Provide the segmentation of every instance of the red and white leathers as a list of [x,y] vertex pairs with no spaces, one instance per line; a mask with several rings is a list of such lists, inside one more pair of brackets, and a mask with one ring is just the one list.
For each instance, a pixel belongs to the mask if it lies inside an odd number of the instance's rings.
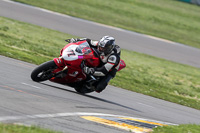
[[97,53],[99,57],[101,62],[99,66],[94,68],[84,67],[83,69],[86,74],[92,74],[94,76],[100,77],[100,79],[98,83],[95,88],[96,88],[95,90],[96,92],[100,92],[105,89],[108,84],[108,83],[111,79],[115,77],[117,71],[118,71],[120,64],[120,56],[121,50],[119,46],[117,45],[115,45],[113,49],[109,54],[105,55],[104,53],[100,53],[98,49],[98,41],[91,41],[93,40],[86,38],[82,38],[84,39],[72,39],[73,42],[86,40],[91,47],[94,48]]

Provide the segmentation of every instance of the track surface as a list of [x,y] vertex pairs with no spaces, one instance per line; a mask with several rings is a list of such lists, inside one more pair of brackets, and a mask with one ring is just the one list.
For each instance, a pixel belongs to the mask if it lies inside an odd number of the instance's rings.
[[115,28],[99,24],[89,21],[60,14],[51,12],[46,10],[26,5],[5,0],[0,0],[0,16],[3,16],[30,23],[41,26],[56,30],[74,35],[82,37],[87,37],[93,39],[99,40],[102,36],[107,35],[114,36],[116,39],[116,41],[122,48],[139,52],[144,53],[177,62],[181,63],[186,64],[200,68],[200,49],[195,48],[180,44],[163,40],[145,35],[132,32],[117,28]]
[[[151,97],[110,86],[100,94],[96,93],[92,93],[87,95],[81,95],[75,92],[73,88],[49,82],[39,83],[33,82],[30,78],[30,72],[37,66],[35,65],[5,57],[0,55],[0,95],[1,93],[0,102],[0,122],[8,122],[15,123],[32,124],[56,130],[76,133],[89,132],[94,132],[98,133],[107,132],[112,133],[127,132],[116,128],[106,126],[85,120],[74,114],[74,112],[87,113],[98,113],[118,115],[141,118],[150,119],[177,124],[192,123],[200,124],[200,111]],[[65,115],[61,115],[60,113],[65,113]],[[43,113],[43,116],[39,115]]]
[[[94,113],[120,115],[141,118],[150,119],[177,124],[195,123],[200,125],[200,111],[147,96],[110,86],[101,94],[93,93],[86,95],[77,94],[72,88],[65,86],[49,82],[39,83],[33,82],[30,78],[30,72],[37,66],[28,63],[0,56],[0,95],[0,122],[32,124],[61,131],[77,133],[90,132],[103,133],[101,132],[117,133],[126,132],[126,131],[85,120],[80,117],[86,113]],[[0,1],[0,15],[35,24],[49,28],[51,28],[79,36],[84,36],[96,39],[105,34],[116,36],[119,44],[123,44],[121,47],[153,55],[190,65],[200,67],[199,59],[200,57],[200,53],[198,49],[193,48],[175,43],[152,39],[143,35],[119,29],[104,27],[95,23],[79,19],[42,11],[28,6],[2,1]],[[95,28],[98,32],[92,32]],[[76,26],[77,30],[73,30]],[[82,26],[84,22],[85,27]]]

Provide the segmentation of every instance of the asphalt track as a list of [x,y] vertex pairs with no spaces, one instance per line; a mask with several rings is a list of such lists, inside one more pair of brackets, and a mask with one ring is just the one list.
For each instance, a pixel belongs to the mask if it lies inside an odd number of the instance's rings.
[[[104,132],[115,133],[127,132],[127,131],[110,126],[105,125],[84,119],[86,115],[91,117],[96,116],[101,116],[101,118],[112,120],[119,116],[124,116],[128,118],[136,118],[142,120],[152,121],[153,120],[165,124],[184,124],[193,123],[200,124],[200,111],[190,108],[158,99],[125,90],[108,85],[107,89],[100,94],[96,93],[92,93],[87,95],[81,95],[75,92],[73,88],[49,82],[39,83],[33,82],[30,78],[30,72],[37,66],[28,63],[0,56],[0,95],[1,93],[0,102],[0,122],[16,123],[20,123],[28,125],[36,125],[60,131],[77,133],[90,132],[100,133]],[[97,38],[104,33],[113,33],[109,35],[117,36],[121,42],[128,42],[124,44],[132,44],[120,37],[130,33],[129,37],[142,42],[141,42],[140,46],[135,45],[132,49],[140,47],[142,49],[142,43],[147,41],[149,45],[148,49],[145,51],[153,51],[150,45],[156,43],[161,46],[164,42],[166,47],[172,47],[169,49],[174,49],[178,47],[182,50],[178,50],[177,54],[184,49],[189,49],[184,52],[188,53],[181,52],[180,54],[186,58],[178,57],[176,59],[182,58],[179,62],[199,67],[199,61],[192,58],[200,58],[199,53],[197,49],[188,47],[180,44],[170,43],[163,41],[151,39],[140,34],[129,32],[125,33],[125,31],[106,27],[103,28],[98,24],[91,22],[85,25],[87,28],[79,26],[77,30],[71,30],[63,26],[72,19],[73,25],[74,23],[83,22],[88,22],[80,19],[53,14],[30,7],[23,6],[19,4],[15,4],[8,2],[0,1],[0,15],[14,18],[23,21],[33,21],[32,23],[44,26],[43,24],[47,21],[46,27],[51,28],[55,25],[54,29],[63,31],[66,28],[70,31],[74,31],[73,35],[82,36],[87,35],[94,39]],[[95,32],[91,33],[88,24],[99,27],[100,27],[99,35]],[[157,48],[159,52],[163,47]],[[58,21],[64,23],[55,24]],[[129,46],[128,45],[123,45],[124,48]],[[52,18],[52,24],[49,19]],[[145,39],[137,39],[145,37]],[[39,22],[36,18],[41,20]],[[196,57],[192,54],[198,55]]]
[[[92,117],[97,116],[101,116],[101,118],[107,119],[106,116],[112,116],[111,120],[116,119],[117,116],[126,116],[126,118],[133,117],[142,120],[144,119],[150,121],[152,120],[161,121],[157,123],[169,124],[167,123],[176,124],[180,124],[193,123],[200,124],[200,111],[194,109],[144,95],[111,86],[108,86],[106,90],[99,94],[97,93],[93,93],[86,95],[81,95],[75,92],[73,88],[49,82],[38,83],[34,82],[30,79],[30,72],[37,66],[28,63],[2,56],[0,56],[0,95],[0,122],[9,123],[21,123],[27,125],[36,125],[60,131],[75,133],[91,132],[98,133],[108,132],[111,133],[125,132],[127,131],[108,126],[84,119],[80,116],[88,116]],[[116,115],[115,119],[112,115]]]

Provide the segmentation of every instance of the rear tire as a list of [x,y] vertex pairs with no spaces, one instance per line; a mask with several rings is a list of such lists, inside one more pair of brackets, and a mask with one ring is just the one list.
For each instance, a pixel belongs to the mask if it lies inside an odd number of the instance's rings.
[[52,74],[51,72],[57,68],[57,67],[54,61],[52,60],[47,62],[46,62],[40,65],[32,71],[31,75],[31,79],[34,81],[39,82],[47,80],[52,78]]
[[75,87],[75,89],[78,93],[83,94],[94,92],[95,91],[87,88],[88,87],[83,86],[81,87]]

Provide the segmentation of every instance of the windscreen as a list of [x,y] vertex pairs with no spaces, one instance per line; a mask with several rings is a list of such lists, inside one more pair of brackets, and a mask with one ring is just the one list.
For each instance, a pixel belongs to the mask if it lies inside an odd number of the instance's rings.
[[90,47],[88,43],[86,42],[85,42],[81,44],[76,48],[76,52],[80,53],[84,55],[88,55],[92,52]]

